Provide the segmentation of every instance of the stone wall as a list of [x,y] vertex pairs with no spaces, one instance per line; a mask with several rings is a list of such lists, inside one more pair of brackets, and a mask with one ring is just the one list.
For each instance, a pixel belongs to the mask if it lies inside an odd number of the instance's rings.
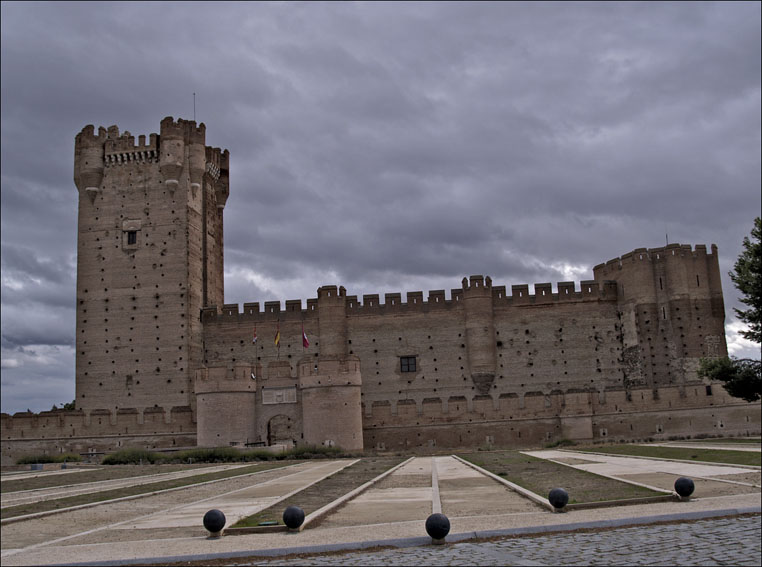
[[127,447],[138,447],[147,449],[191,447],[196,445],[196,425],[191,407],[174,407],[168,413],[159,408],[149,408],[142,412],[134,408],[115,411],[97,410],[87,413],[83,411],[60,411],[35,413],[0,414],[2,435],[1,450],[3,465],[12,464],[16,458],[27,455],[58,454],[66,452],[85,453],[111,452]]

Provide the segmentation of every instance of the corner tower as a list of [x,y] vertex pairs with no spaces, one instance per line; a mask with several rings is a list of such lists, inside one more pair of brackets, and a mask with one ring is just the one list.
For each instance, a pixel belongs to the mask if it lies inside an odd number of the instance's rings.
[[77,284],[76,407],[87,412],[96,409],[138,408],[139,416],[146,407],[162,407],[168,415],[172,407],[195,405],[193,372],[202,359],[201,309],[207,305],[223,305],[223,210],[228,194],[229,153],[205,145],[205,125],[170,117],[161,121],[160,134],[140,135],[138,141],[127,131],[120,135],[118,127],[100,128],[96,134],[93,125],[86,126],[75,138],[74,180],[79,192]]
[[696,370],[702,357],[719,357],[728,355],[723,323],[725,315],[717,248],[712,244],[709,253],[705,245],[696,245],[694,250],[690,245],[670,244],[665,247],[649,249],[641,248],[594,268],[595,279],[600,282],[611,280],[616,281],[621,325],[623,384],[625,389],[652,388],[656,394],[659,387],[677,386],[682,394],[687,383],[698,382]]

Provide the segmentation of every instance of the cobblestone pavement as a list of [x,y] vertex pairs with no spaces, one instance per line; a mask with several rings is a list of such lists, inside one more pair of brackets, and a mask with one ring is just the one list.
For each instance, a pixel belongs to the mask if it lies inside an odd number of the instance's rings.
[[661,565],[706,566],[720,565],[757,566],[762,565],[762,516],[754,515],[669,524],[649,525],[588,532],[578,532],[511,538],[485,542],[468,542],[377,551],[293,557],[262,561],[230,563],[238,566],[249,565],[273,566],[282,565],[320,565],[343,566],[378,565],[390,566],[401,565],[495,565],[621,565],[632,566]]

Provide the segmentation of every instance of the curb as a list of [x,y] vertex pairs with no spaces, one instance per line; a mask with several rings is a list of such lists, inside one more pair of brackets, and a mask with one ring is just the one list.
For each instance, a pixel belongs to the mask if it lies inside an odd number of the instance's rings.
[[[571,449],[565,449],[546,449],[549,450],[555,450],[561,452],[574,453],[578,455],[583,454],[595,455],[605,457],[619,457],[672,462],[684,464],[695,464],[713,466],[741,468],[746,468],[752,470],[758,470],[762,467],[758,465],[748,465],[728,463],[721,463],[705,461],[699,461],[679,459],[654,457],[648,456],[620,454],[589,451],[583,451]],[[524,452],[536,452],[533,450],[523,451]],[[544,449],[538,451],[546,450]]]

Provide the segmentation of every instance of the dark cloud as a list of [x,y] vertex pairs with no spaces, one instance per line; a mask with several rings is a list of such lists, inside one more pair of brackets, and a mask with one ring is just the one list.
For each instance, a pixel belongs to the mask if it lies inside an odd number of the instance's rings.
[[[207,143],[231,151],[231,194],[225,214],[226,302],[314,298],[318,285],[342,284],[353,294],[456,288],[465,274],[488,273],[498,285],[591,278],[593,266],[636,248],[673,242],[719,244],[722,273],[729,271],[760,207],[760,3],[182,3],[4,3],[2,3],[1,66],[3,410],[68,401],[56,384],[72,389],[77,198],[72,180],[74,135],[86,124],[118,126],[136,135],[156,132],[163,116],[194,117],[207,124]],[[736,299],[731,281],[723,278],[729,324]],[[31,371],[47,389],[41,394],[24,382]]]

